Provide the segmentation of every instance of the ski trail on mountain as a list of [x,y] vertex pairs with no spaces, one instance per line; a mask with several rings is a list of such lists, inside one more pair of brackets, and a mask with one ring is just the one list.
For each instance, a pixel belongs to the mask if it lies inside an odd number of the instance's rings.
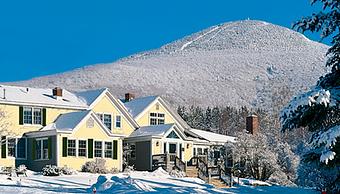
[[221,27],[217,26],[216,27],[201,35],[191,41],[188,42],[184,44],[183,45],[180,49],[180,51],[184,50],[184,49],[194,42],[213,32],[220,28]]

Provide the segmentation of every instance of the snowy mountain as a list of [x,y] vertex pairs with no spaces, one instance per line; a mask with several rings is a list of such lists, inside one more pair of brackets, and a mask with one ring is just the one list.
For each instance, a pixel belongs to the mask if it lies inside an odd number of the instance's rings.
[[185,37],[181,39],[165,45],[158,49],[136,54],[108,64],[100,64],[77,69],[64,73],[36,78],[10,84],[40,87],[50,87],[60,86],[76,91],[93,88],[108,87],[115,96],[122,97],[125,92],[134,92],[136,96],[155,95],[161,95],[174,104],[216,105],[251,106],[270,107],[271,105],[268,99],[272,99],[280,88],[287,88],[291,90],[286,95],[296,94],[300,90],[305,90],[307,86],[313,85],[326,70],[324,64],[327,46],[310,40],[301,34],[287,28],[260,21],[246,20],[217,25]]

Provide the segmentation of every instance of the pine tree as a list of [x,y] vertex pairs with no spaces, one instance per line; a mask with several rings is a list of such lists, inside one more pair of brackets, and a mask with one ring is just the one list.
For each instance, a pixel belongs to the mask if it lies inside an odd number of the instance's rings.
[[[314,132],[311,142],[311,149],[305,156],[305,165],[317,167],[320,172],[319,176],[328,177],[321,180],[328,180],[320,183],[319,187],[327,187],[335,191],[340,189],[340,99],[340,0],[312,0],[312,5],[320,2],[323,6],[322,11],[315,13],[311,16],[305,17],[295,23],[292,27],[302,32],[308,31],[321,33],[321,38],[332,37],[332,45],[326,53],[328,57],[326,66],[331,68],[330,72],[324,76],[320,77],[316,85],[309,91],[294,98],[282,112],[281,117],[282,130],[284,131],[306,126],[310,131]],[[329,177],[334,177],[331,181]]]
[[210,107],[207,107],[206,112],[205,110],[204,121],[204,128],[207,130],[211,131],[212,127],[212,111]]

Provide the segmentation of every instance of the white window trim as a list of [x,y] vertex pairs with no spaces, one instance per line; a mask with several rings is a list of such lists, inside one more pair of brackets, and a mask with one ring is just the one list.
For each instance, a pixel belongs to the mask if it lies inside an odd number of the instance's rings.
[[[6,158],[10,158],[22,160],[27,160],[27,141],[28,141],[26,137],[6,137],[5,141],[6,147]],[[19,158],[18,155],[18,139],[25,139],[25,157],[23,158]],[[15,156],[9,156],[8,153],[8,139],[15,139]]]
[[[49,160],[49,158],[45,159],[43,157],[43,142],[41,145],[41,149],[40,147],[41,151],[41,155],[40,153],[41,157],[40,159],[35,159],[35,161],[44,161]],[[40,141],[42,141],[47,140],[48,142],[48,138],[44,137],[46,138],[39,138],[35,139],[35,142]]]
[[[43,108],[41,107],[25,106],[23,106],[23,111],[22,115],[23,115],[22,121],[23,125],[28,126],[42,126],[43,122],[43,116],[44,118],[43,112]],[[24,110],[25,108],[29,108],[31,109],[32,123],[25,123],[24,120]],[[34,124],[34,109],[40,109],[41,111],[41,124]]]
[[[122,127],[122,116],[120,114],[116,114],[114,117],[114,125],[116,129],[121,129]],[[117,122],[116,124],[117,120],[117,116],[121,117],[120,118],[120,127],[117,127]]]
[[[78,150],[77,139],[72,138],[68,138],[67,141],[67,157],[77,157],[78,156],[78,152],[77,154]],[[72,156],[68,155],[68,147],[69,149],[68,142],[70,140],[75,140],[75,156]]]
[[[160,125],[158,124],[160,119],[160,118],[164,119],[164,125],[165,123],[165,118],[166,114],[162,112],[157,112],[159,111],[155,112],[149,112],[148,116],[149,118],[149,125],[151,125],[151,118],[156,119],[156,125]],[[165,116],[163,117],[159,117],[158,114],[162,114]],[[151,116],[151,114],[155,114],[158,116]]]
[[[94,140],[93,143],[94,144],[93,147],[93,157],[96,158],[105,158],[104,155],[104,146],[105,146],[103,142],[105,141],[102,140]],[[96,157],[95,154],[95,150],[96,150],[95,146],[95,142],[101,142],[102,146],[102,148],[101,153],[102,151],[101,157]]]
[[[88,156],[88,143],[87,139],[78,139],[76,141],[76,148],[77,146],[76,152],[76,156],[80,158],[87,158]],[[81,141],[85,141],[86,148],[85,151],[85,156],[79,156],[79,140]]]
[[[112,160],[113,156],[113,153],[114,155],[113,150],[113,141],[103,141],[103,146],[104,144],[103,151],[104,155],[103,156],[104,159],[111,158]],[[112,148],[111,149],[111,157],[105,157],[105,149],[106,151],[105,147],[105,143],[111,143]]]
[[109,112],[96,112],[96,114],[101,114],[102,115],[102,119],[98,118],[100,121],[101,119],[102,125],[103,123],[106,128],[106,125],[104,123],[104,113],[106,115],[110,115],[111,116],[111,129],[108,130],[112,130],[114,125],[113,124],[112,120],[113,121],[115,121],[114,114]]

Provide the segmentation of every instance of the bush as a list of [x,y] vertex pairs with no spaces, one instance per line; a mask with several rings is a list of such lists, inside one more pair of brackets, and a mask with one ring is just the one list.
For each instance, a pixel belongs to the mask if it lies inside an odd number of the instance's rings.
[[65,175],[70,175],[77,174],[77,172],[71,168],[70,168],[66,166],[65,166],[61,168],[60,169],[61,173]]
[[109,172],[106,168],[105,166],[105,162],[107,162],[103,159],[98,159],[98,158],[93,161],[86,162],[82,167],[82,172],[86,172],[95,173],[105,174]]
[[59,176],[61,175],[61,171],[60,168],[54,165],[46,165],[42,170],[42,174],[45,176]]

